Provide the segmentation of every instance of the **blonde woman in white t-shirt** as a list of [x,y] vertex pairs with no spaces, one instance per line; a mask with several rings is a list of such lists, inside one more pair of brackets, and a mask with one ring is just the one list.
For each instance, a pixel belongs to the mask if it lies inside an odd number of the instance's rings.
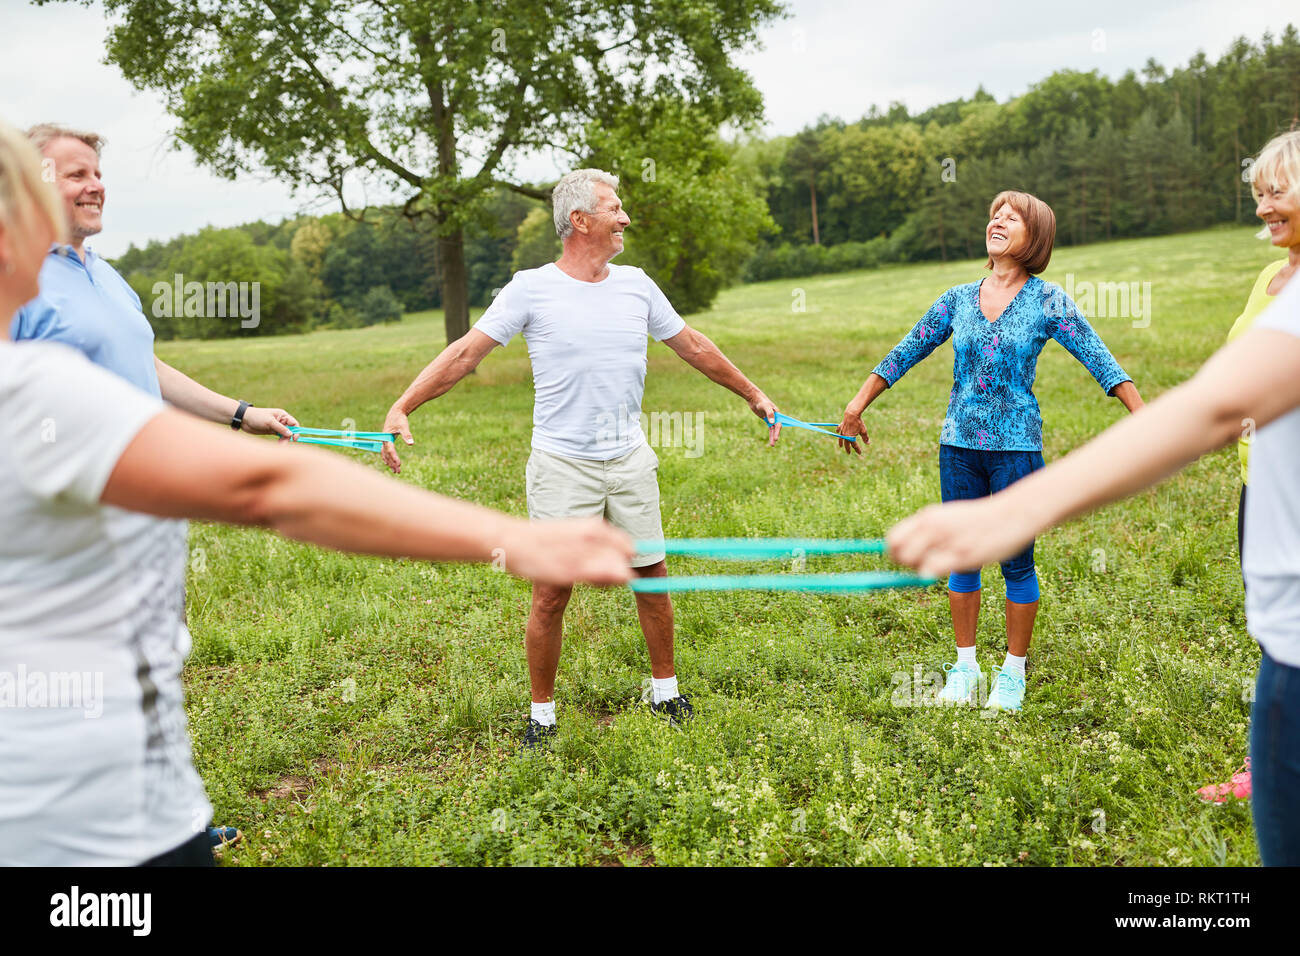
[[[0,577],[0,865],[212,865],[206,827],[212,811],[192,763],[179,670],[190,645],[182,614],[186,537],[182,517],[261,526],[304,541],[351,552],[432,560],[487,561],[501,553],[510,572],[551,586],[624,584],[630,577],[631,541],[598,518],[532,523],[406,486],[323,451],[239,436],[173,410],[61,345],[0,343]],[[0,122],[0,323],[36,294],[39,266],[63,227],[61,208],[42,176],[35,149],[14,130]]]
[[1236,441],[1244,426],[1257,428],[1250,458],[1250,493],[1246,499],[1244,568],[1248,630],[1263,650],[1251,720],[1252,809],[1262,862],[1266,865],[1300,865],[1300,471],[1296,467],[1300,444],[1300,283],[1291,282],[1247,332],[1212,356],[1196,375],[1066,457],[989,498],[931,506],[895,526],[887,536],[891,557],[932,577],[994,561],[1015,553],[1045,529],[1160,482],[1202,455]]

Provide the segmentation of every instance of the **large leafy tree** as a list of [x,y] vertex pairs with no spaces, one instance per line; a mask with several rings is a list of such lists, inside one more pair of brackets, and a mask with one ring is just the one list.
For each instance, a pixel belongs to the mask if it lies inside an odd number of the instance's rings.
[[700,112],[682,102],[662,101],[649,108],[635,109],[591,134],[591,162],[620,176],[620,195],[631,220],[627,250],[618,261],[642,267],[656,281],[679,312],[687,314],[707,309],[723,285],[738,279],[760,233],[776,229],[758,190]]
[[468,330],[468,277],[464,231],[490,193],[501,186],[544,200],[548,193],[516,178],[518,160],[538,151],[557,150],[576,159],[589,154],[587,135],[606,118],[624,115],[637,104],[682,99],[713,124],[749,124],[761,115],[761,97],[733,56],[756,42],[758,29],[784,12],[780,0],[557,0],[523,3],[494,0],[102,0],[111,22],[106,55],[137,88],[160,90],[177,121],[176,136],[213,170],[228,177],[263,171],[300,187],[329,192],[351,216],[365,217],[354,198],[361,187],[387,201],[396,197],[405,215],[428,224],[436,236],[448,340]]

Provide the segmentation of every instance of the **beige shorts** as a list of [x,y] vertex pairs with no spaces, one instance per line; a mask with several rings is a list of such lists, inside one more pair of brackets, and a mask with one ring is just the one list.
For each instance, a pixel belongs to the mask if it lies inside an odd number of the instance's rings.
[[[627,455],[606,461],[575,459],[533,449],[526,465],[526,491],[529,516],[533,520],[596,516],[604,518],[636,540],[663,540],[657,479],[658,457],[647,443]],[[631,561],[632,567],[646,567],[665,559],[664,551],[638,554]]]

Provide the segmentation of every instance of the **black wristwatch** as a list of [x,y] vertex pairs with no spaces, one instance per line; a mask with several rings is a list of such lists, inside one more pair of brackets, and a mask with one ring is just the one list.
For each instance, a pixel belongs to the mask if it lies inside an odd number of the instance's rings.
[[238,408],[230,424],[232,429],[237,431],[241,430],[245,414],[247,409],[255,406],[244,400],[240,400]]

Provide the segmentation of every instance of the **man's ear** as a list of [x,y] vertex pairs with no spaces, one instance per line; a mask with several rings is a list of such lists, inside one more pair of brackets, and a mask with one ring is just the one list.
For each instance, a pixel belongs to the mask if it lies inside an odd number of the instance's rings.
[[575,210],[570,213],[570,222],[575,232],[586,234],[588,230],[586,218],[586,214],[579,210]]

